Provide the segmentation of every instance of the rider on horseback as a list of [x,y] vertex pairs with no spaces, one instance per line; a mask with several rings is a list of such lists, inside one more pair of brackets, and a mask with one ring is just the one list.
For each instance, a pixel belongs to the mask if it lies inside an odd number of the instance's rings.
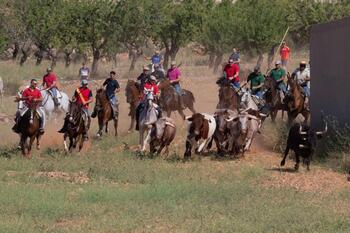
[[147,81],[149,77],[149,71],[150,69],[146,66],[143,67],[143,72],[141,73],[137,79],[137,82],[136,82],[140,92],[141,93],[143,92],[144,86]]
[[281,66],[281,61],[276,61],[275,66],[277,67],[274,69],[272,69],[270,73],[270,77],[274,79],[276,81],[278,89],[279,89],[282,95],[281,94],[281,99],[283,100],[287,93],[287,88],[285,82],[286,73],[284,69]]
[[229,59],[229,60],[228,64],[224,67],[223,73],[224,77],[230,81],[231,82],[231,86],[235,89],[235,88],[239,89],[240,87],[240,82],[239,73],[240,69],[238,63],[238,61],[234,61],[233,59]]
[[[16,122],[12,129],[15,133],[20,133],[18,126],[19,120],[20,122],[21,117],[30,107],[34,106],[42,101],[42,96],[40,91],[37,87],[37,81],[36,79],[32,79],[30,83],[30,86],[25,89],[22,94],[22,97],[16,96],[16,100],[17,102],[22,101],[24,101],[24,108],[22,109],[17,110],[16,114],[16,118],[15,120]],[[40,118],[40,128],[39,130],[42,135],[44,133],[45,121],[45,113],[41,107],[37,107],[37,111]]]
[[306,67],[306,63],[305,61],[301,61],[299,67],[293,72],[292,77],[293,78],[294,78],[303,89],[305,97],[305,104],[308,108],[308,104],[310,96],[310,69]]
[[254,72],[251,73],[248,77],[247,82],[250,82],[252,96],[253,95],[257,96],[262,99],[264,94],[263,90],[264,82],[265,81],[264,77],[261,73],[259,65],[254,68]]
[[45,76],[44,74],[43,81],[42,85],[45,91],[46,89],[48,92],[52,97],[56,108],[60,105],[59,104],[57,96],[57,78],[55,74],[53,72],[51,67],[48,67],[47,69],[47,73]]
[[[110,73],[110,77],[105,80],[103,84],[103,87],[104,85],[106,89],[106,93],[113,111],[113,118],[115,119],[118,115],[118,101],[116,97],[115,93],[120,91],[120,86],[117,80],[116,79],[116,73],[115,71],[111,71]],[[94,118],[97,116],[97,113],[94,108],[93,114],[92,112],[91,117]]]
[[[88,108],[89,104],[93,102],[93,97],[92,92],[88,87],[88,80],[84,79],[81,82],[81,87],[77,88],[75,92],[74,91],[73,100],[71,101],[76,102],[82,105],[83,114],[84,126],[85,127],[83,136],[86,141],[88,138],[88,131],[90,127],[91,120]],[[61,130],[57,131],[60,133],[66,133],[67,131],[67,125],[68,123],[66,119]]]
[[181,77],[181,73],[179,69],[176,65],[176,61],[172,61],[171,63],[171,67],[167,72],[167,76],[170,82],[170,83],[174,88],[179,97],[179,102],[182,109],[185,109],[182,96],[183,96],[183,92],[181,87],[180,84]]
[[145,56],[146,61],[147,60],[150,60],[151,62],[151,64],[155,70],[155,65],[159,65],[158,66],[161,70],[162,68],[163,59],[162,56],[160,55],[160,51],[158,50],[157,49],[152,57],[149,57],[151,58]]
[[[156,101],[154,102],[157,102],[157,98],[159,97],[159,90],[157,84],[156,85],[157,80],[154,76],[150,76],[150,77],[147,82],[144,86],[143,95],[141,100],[139,104],[136,109],[136,130],[139,130],[139,117],[142,110],[145,106],[145,101],[147,101],[146,96],[148,92],[152,92],[155,97],[156,97]],[[160,107],[157,104],[156,108],[158,112],[158,118],[161,118],[162,114]]]

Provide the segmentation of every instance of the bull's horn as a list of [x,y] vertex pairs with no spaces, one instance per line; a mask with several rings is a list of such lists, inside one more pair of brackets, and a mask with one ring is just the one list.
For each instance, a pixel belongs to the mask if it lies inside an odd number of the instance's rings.
[[302,135],[306,135],[307,133],[307,132],[302,130],[302,125],[300,125],[299,130],[299,134]]
[[191,120],[192,116],[187,116],[186,115],[185,120],[189,121],[193,121]]
[[260,113],[258,114],[262,117],[267,117],[267,114]]
[[299,143],[299,148],[308,148],[306,145],[300,144]]
[[325,123],[325,127],[324,131],[320,131],[316,132],[316,135],[321,135],[325,134],[328,130],[328,125],[329,124]]
[[239,117],[230,117],[226,119],[226,121],[230,122],[238,118]]
[[248,113],[248,118],[256,120],[261,120],[259,118],[253,115],[249,114]]

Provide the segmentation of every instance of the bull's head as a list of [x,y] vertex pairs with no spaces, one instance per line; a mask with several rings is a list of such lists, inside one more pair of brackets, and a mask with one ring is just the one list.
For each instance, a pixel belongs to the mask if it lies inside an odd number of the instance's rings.
[[186,120],[190,122],[189,133],[192,136],[200,136],[201,131],[204,124],[204,120],[205,120],[204,116],[201,114],[197,113],[191,116],[192,117],[187,117]]
[[300,123],[299,129],[299,133],[303,138],[305,142],[299,145],[299,148],[308,148],[312,150],[316,147],[317,141],[317,140],[322,138],[324,134],[328,131],[328,126],[326,122],[325,121],[325,126],[323,130],[321,131],[315,131],[310,129],[310,127],[306,126],[303,127]]

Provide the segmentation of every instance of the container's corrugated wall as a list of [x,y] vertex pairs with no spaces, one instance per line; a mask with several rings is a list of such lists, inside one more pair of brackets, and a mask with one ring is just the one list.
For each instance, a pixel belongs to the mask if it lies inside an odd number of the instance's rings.
[[310,52],[311,72],[311,111],[312,115],[311,122],[313,128],[322,127],[320,112],[324,111],[325,115],[330,115],[334,116],[342,123],[350,123],[350,17],[337,21],[313,26],[311,32]]

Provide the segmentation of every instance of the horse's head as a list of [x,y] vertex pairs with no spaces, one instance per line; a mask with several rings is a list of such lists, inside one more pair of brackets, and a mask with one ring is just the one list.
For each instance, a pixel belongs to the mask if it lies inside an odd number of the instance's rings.
[[162,80],[161,79],[158,85],[159,89],[162,90],[162,89],[170,87],[170,85],[171,85],[169,80],[165,79]]
[[132,80],[128,80],[125,90],[125,94],[127,103],[132,103],[137,102],[139,94],[139,91],[137,85],[136,87],[136,82]]
[[153,106],[153,102],[155,97],[154,96],[153,92],[152,91],[148,91],[146,94],[146,98],[148,105],[149,106]]
[[81,103],[77,103],[76,101],[70,101],[68,113],[67,113],[69,117],[69,121],[73,123],[74,123],[75,120],[79,117],[80,117],[82,109],[82,107],[83,107]]
[[108,101],[106,92],[103,88],[99,88],[98,90],[97,88],[96,95],[96,105],[102,105],[103,102]]

